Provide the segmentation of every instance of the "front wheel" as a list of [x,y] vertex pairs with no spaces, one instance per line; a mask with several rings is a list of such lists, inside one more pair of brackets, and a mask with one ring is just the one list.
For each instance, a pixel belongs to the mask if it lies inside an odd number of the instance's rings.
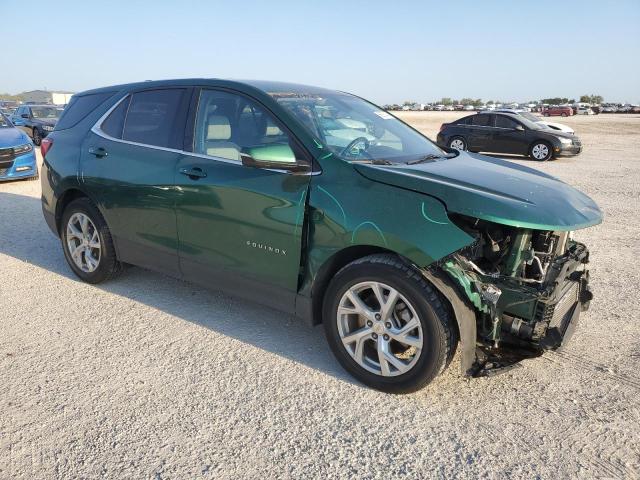
[[122,271],[122,264],[117,260],[112,238],[108,227],[99,210],[88,198],[80,198],[71,202],[64,210],[61,227],[61,241],[65,257],[73,272],[82,280],[88,283],[97,284],[114,277]]
[[457,335],[452,318],[439,293],[424,278],[419,272],[395,256],[382,254],[369,256],[355,261],[343,268],[333,279],[326,293],[323,308],[323,320],[327,340],[337,359],[346,370],[363,383],[373,388],[392,393],[409,393],[422,388],[442,372],[452,357],[457,340]]
[[42,137],[38,129],[36,128],[33,129],[32,138],[34,145],[39,146],[41,145]]
[[545,161],[551,159],[553,154],[551,145],[545,142],[536,142],[531,146],[530,153],[531,158],[538,161]]
[[449,148],[452,148],[461,151],[466,151],[467,149],[467,145],[465,140],[461,137],[453,137],[449,142]]

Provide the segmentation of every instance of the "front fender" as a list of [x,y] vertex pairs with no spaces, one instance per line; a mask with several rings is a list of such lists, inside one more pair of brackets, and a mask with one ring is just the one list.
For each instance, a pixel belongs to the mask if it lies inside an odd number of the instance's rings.
[[449,220],[444,205],[434,197],[370,180],[354,172],[351,165],[345,164],[342,169],[334,169],[336,174],[315,176],[311,183],[309,201],[309,217],[308,268],[312,274],[318,271],[324,262],[343,249],[355,246],[370,246],[397,253],[419,267],[424,267],[472,243],[474,239]]

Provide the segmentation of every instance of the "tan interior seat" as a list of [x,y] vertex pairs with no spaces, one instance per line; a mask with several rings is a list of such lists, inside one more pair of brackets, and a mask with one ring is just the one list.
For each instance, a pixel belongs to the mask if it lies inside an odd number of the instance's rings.
[[208,117],[207,132],[205,146],[205,151],[207,155],[220,157],[236,161],[241,161],[240,150],[237,144],[230,141],[231,135],[231,128],[229,120],[226,116],[218,115],[211,115]]

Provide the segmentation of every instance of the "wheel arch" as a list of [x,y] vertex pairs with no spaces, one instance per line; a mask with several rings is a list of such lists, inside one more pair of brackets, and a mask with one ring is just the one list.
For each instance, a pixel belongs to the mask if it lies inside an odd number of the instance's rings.
[[318,271],[311,286],[311,325],[318,325],[323,323],[323,303],[331,280],[342,268],[355,261],[374,254],[388,254],[394,256],[418,273],[437,290],[454,320],[453,325],[462,351],[460,360],[461,372],[464,376],[469,376],[477,361],[476,354],[476,341],[477,335],[475,310],[468,300],[460,291],[453,280],[443,271],[438,268],[433,269],[420,268],[403,255],[388,249],[366,245],[360,245],[344,248],[325,261]]
[[65,209],[71,202],[79,198],[87,198],[96,206],[106,223],[106,218],[100,207],[99,203],[94,200],[87,192],[75,185],[73,185],[66,189],[58,198],[57,203],[56,201],[55,217],[56,226],[58,235],[60,234],[62,217]]
[[370,245],[351,245],[340,250],[324,261],[318,270],[312,281],[310,291],[311,295],[310,316],[310,321],[312,325],[317,325],[323,323],[322,312],[322,307],[327,289],[331,280],[335,275],[339,271],[351,262],[370,255],[383,253],[392,254],[402,258],[402,256],[395,252],[386,248]]

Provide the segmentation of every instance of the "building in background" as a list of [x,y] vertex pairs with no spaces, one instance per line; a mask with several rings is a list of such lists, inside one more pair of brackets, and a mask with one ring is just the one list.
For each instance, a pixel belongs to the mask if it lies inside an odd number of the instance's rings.
[[22,93],[23,101],[25,103],[39,103],[60,105],[64,105],[68,104],[73,94],[72,92],[61,92],[42,90],[35,90]]

